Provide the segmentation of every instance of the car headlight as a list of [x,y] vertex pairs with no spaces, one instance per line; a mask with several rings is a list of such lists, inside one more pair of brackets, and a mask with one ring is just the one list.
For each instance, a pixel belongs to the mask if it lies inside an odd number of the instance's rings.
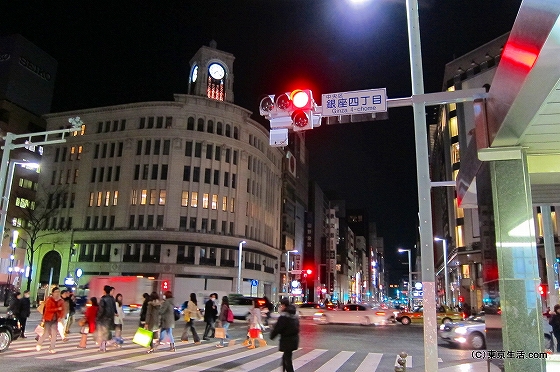
[[440,325],[439,329],[442,331],[446,330],[445,329],[445,324],[441,324],[443,325]]
[[463,335],[467,333],[467,328],[465,327],[458,327],[454,329],[454,331],[455,333]]

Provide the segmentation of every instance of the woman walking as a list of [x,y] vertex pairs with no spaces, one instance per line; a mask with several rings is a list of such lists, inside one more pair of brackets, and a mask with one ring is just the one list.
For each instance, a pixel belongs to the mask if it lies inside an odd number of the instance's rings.
[[40,337],[36,346],[36,350],[40,352],[44,339],[50,336],[50,344],[49,353],[54,354],[55,352],[55,346],[58,329],[58,322],[62,321],[63,311],[63,301],[60,296],[60,291],[59,287],[54,287],[50,296],[45,300],[42,321],[44,324],[44,332]]
[[144,328],[153,332],[153,337],[151,342],[150,347],[147,353],[152,353],[158,345],[154,345],[154,339],[156,339],[159,328],[160,323],[160,319],[159,310],[161,303],[159,299],[159,295],[155,292],[152,292],[150,296],[150,300],[147,307],[145,323]]
[[218,320],[219,322],[219,327],[224,328],[225,334],[225,338],[221,338],[220,343],[215,346],[220,348],[224,347],[224,341],[229,338],[228,331],[231,321],[233,321],[233,314],[229,306],[229,300],[228,296],[223,296]]
[[200,317],[200,311],[197,304],[197,299],[195,293],[190,293],[190,300],[183,304],[184,312],[184,318],[186,322],[184,331],[181,340],[184,342],[188,342],[188,330],[192,331],[193,339],[195,344],[201,344],[200,339],[194,327],[194,319]]
[[98,303],[96,297],[91,297],[89,302],[90,304],[85,311],[84,316],[86,323],[85,325],[81,327],[80,334],[81,332],[81,338],[78,348],[86,348],[87,342],[87,338],[89,334],[94,334],[96,327],[96,321],[98,309]]
[[123,342],[122,333],[124,316],[125,316],[122,306],[123,306],[123,297],[121,293],[118,293],[115,299],[116,303],[117,312],[114,319],[115,327],[115,335],[114,339],[117,344],[122,344]]
[[173,302],[173,297],[171,291],[166,291],[163,296],[164,301],[162,303],[159,310],[159,313],[161,317],[161,324],[159,338],[159,344],[163,343],[166,333],[169,337],[170,341],[170,347],[169,351],[175,352],[175,347],[174,338],[172,332],[175,325],[175,306]]

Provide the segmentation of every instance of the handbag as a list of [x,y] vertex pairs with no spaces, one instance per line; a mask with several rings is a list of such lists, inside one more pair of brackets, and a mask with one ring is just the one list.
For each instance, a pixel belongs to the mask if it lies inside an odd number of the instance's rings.
[[81,327],[83,327],[88,324],[88,322],[86,318],[84,318],[86,317],[82,318],[78,321],[78,325]]
[[185,322],[190,322],[190,311],[186,310],[184,312],[184,318]]
[[42,321],[41,323],[37,325],[34,331],[39,337],[43,335],[44,331],[44,325]]
[[89,325],[85,325],[81,327],[80,333],[83,334],[89,334]]
[[147,330],[143,328],[138,328],[133,338],[132,342],[139,345],[147,348],[151,346],[151,344],[153,337],[153,332],[149,330]]
[[215,338],[219,338],[223,339],[226,338],[226,332],[225,328],[217,327],[219,328],[215,328]]
[[252,328],[250,329],[249,330],[249,337],[252,338],[259,338],[261,330],[256,328]]

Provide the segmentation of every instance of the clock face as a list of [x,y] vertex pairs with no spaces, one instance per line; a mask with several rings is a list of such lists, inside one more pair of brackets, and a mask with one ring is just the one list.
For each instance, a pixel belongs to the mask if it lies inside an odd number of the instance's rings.
[[211,77],[215,79],[219,80],[223,78],[225,74],[225,70],[224,69],[220,64],[216,63],[212,63],[209,67],[209,72]]
[[196,82],[198,74],[198,65],[195,65],[193,69],[191,79],[193,83]]

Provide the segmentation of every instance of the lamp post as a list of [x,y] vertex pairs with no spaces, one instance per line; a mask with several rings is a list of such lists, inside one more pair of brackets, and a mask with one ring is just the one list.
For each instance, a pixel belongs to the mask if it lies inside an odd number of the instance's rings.
[[407,294],[408,292],[408,299],[409,309],[412,309],[412,280],[411,251],[410,249],[405,249],[399,248],[398,251],[400,253],[407,252],[408,256],[408,276],[409,278]]
[[448,264],[447,249],[447,240],[442,238],[435,237],[434,240],[443,242],[443,249],[444,271],[444,297],[445,305],[450,306],[451,300],[450,302],[449,295],[448,269],[447,264]]
[[298,253],[298,250],[290,250],[285,252],[287,256],[285,266],[286,276],[288,284],[288,293],[291,293],[292,286],[291,283],[291,270],[290,253]]
[[239,242],[238,257],[238,269],[237,288],[237,293],[242,295],[241,291],[242,271],[242,249],[244,244],[246,244],[246,240],[245,242],[244,240]]

